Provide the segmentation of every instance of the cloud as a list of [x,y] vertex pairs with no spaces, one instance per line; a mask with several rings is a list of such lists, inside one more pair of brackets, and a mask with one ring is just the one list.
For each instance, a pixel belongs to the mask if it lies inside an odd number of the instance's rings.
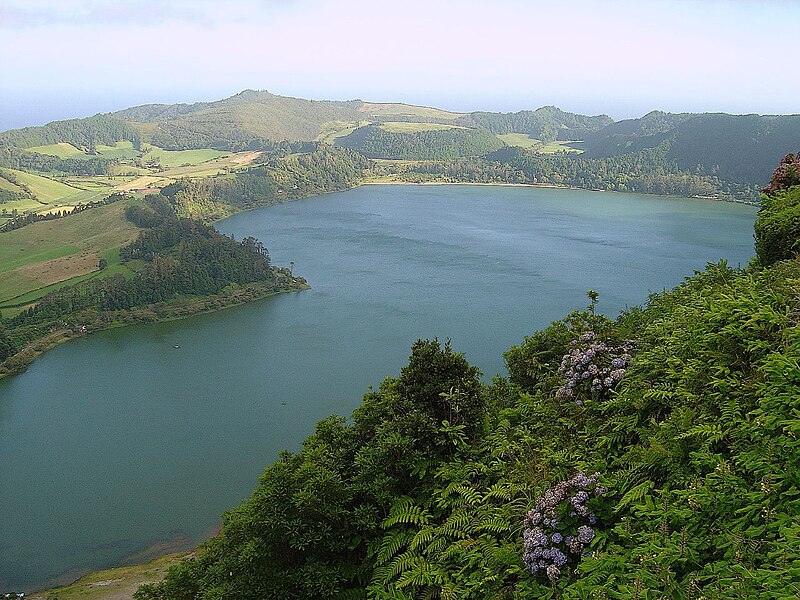
[[296,8],[307,3],[303,0],[230,0],[224,3],[217,0],[165,0],[158,2],[147,0],[68,0],[61,1],[46,0],[5,0],[0,10],[0,29],[19,29],[42,28],[57,26],[148,26],[167,22],[211,26],[221,23],[244,22],[268,18]]

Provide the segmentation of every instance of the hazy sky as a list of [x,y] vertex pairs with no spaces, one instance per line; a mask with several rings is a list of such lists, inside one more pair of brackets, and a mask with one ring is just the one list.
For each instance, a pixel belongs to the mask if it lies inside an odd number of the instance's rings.
[[318,99],[361,99],[427,104],[462,111],[481,109],[510,111],[550,104],[589,114],[606,113],[617,119],[641,115],[650,110],[800,113],[800,81],[795,68],[800,12],[799,0],[566,0],[421,1],[297,0],[0,0],[0,54],[3,72],[0,85],[0,129],[119,109],[135,104],[219,99],[247,88]]

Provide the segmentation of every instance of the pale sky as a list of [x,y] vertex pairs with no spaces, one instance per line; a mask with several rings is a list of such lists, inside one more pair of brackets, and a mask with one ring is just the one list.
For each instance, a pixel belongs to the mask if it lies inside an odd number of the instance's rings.
[[590,114],[606,113],[616,119],[639,116],[655,108],[675,112],[800,113],[800,81],[795,68],[800,17],[799,0],[527,0],[407,0],[392,2],[349,0],[0,0],[0,130],[63,118],[83,116],[150,102],[187,102],[219,99],[249,88],[314,99],[400,101],[462,111],[479,110],[512,111],[554,104],[566,110]]

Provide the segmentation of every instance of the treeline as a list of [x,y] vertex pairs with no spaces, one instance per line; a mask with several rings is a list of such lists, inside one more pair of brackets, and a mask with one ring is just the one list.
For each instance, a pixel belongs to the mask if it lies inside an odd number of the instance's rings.
[[45,214],[29,213],[18,215],[16,210],[10,213],[0,212],[0,216],[11,216],[10,220],[0,226],[0,232],[5,232],[17,229],[36,222],[55,220],[87,210],[112,203],[127,198],[124,194],[118,193],[114,193],[101,200],[91,201],[84,203],[79,203],[70,209],[53,210]]
[[495,134],[523,133],[547,143],[557,140],[581,140],[590,132],[597,131],[612,123],[612,119],[606,115],[588,116],[565,112],[553,106],[546,106],[533,111],[528,110],[511,113],[472,112],[458,118],[454,123],[463,126],[482,129]]
[[43,172],[58,172],[75,175],[83,176],[106,175],[110,174],[110,167],[118,161],[100,156],[82,158],[60,158],[56,156],[27,151],[16,147],[0,143],[0,167],[4,167],[21,170],[29,170]]
[[252,237],[238,242],[195,220],[178,218],[165,199],[153,196],[142,211],[126,211],[126,215],[138,224],[142,224],[144,214],[148,214],[150,228],[142,232],[136,241],[121,249],[120,257],[123,261],[140,260],[145,263],[131,279],[120,275],[90,280],[52,292],[8,322],[10,329],[68,318],[86,308],[102,312],[121,310],[169,300],[179,295],[202,295],[213,294],[232,284],[241,285],[262,281],[273,282],[275,277],[266,248]]
[[117,141],[126,140],[132,141],[134,147],[139,148],[141,140],[139,133],[131,124],[123,120],[107,114],[101,114],[82,119],[73,119],[53,122],[46,125],[12,130],[0,133],[0,143],[23,148],[66,142],[80,148],[86,148],[90,154],[94,152],[96,145],[115,145]]
[[222,217],[233,212],[293,199],[347,189],[354,186],[361,178],[369,163],[365,157],[346,149],[322,146],[313,152],[286,156],[274,155],[266,157],[261,165],[232,175],[180,181],[163,189],[161,193],[170,198],[179,214],[208,220]]
[[440,181],[456,183],[531,183],[532,179],[522,171],[504,163],[479,158],[475,159],[462,159],[446,162],[434,161],[416,164],[404,165],[375,165],[371,171],[377,176],[400,175],[404,181],[413,182]]
[[529,177],[536,177],[539,183],[566,185],[583,188],[657,194],[696,196],[716,196],[754,201],[758,199],[758,187],[736,184],[705,173],[700,170],[694,172],[681,169],[677,163],[668,157],[669,147],[665,144],[657,147],[606,158],[585,158],[580,155],[539,155],[523,149],[509,148],[489,156],[522,171]]
[[162,583],[142,587],[134,597],[140,600],[372,598],[378,600],[424,598],[484,599],[489,598],[725,598],[794,599],[800,586],[799,476],[800,346],[796,308],[800,268],[799,187],[778,188],[757,217],[757,258],[745,271],[714,263],[679,286],[612,320],[596,313],[597,295],[589,291],[590,305],[525,338],[504,355],[509,375],[485,384],[464,357],[436,340],[415,342],[407,365],[367,394],[350,419],[331,417],[320,422],[298,453],[284,453],[264,471],[252,496],[223,517],[222,530],[189,559],[172,568]]
[[694,172],[683,170],[673,161],[668,158],[668,144],[657,147],[606,158],[586,158],[580,155],[556,154],[539,154],[519,147],[505,147],[482,158],[383,167],[384,173],[395,172],[408,181],[438,180],[475,182],[534,183],[568,186],[586,189],[668,195],[715,197],[748,201],[758,200],[758,187],[733,183],[699,171]]
[[401,133],[389,132],[378,126],[366,126],[357,129],[349,135],[336,140],[336,145],[352,149],[370,158],[378,158],[412,160],[453,160],[463,157],[478,157],[503,147],[504,143],[492,134],[474,129],[455,128],[442,130]]

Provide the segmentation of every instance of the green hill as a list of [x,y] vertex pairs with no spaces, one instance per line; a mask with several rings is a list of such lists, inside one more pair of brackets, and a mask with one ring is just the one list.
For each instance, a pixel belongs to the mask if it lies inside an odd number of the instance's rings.
[[780,115],[776,116],[713,114],[675,114],[652,112],[642,118],[614,123],[587,136],[582,146],[587,157],[602,158],[654,147],[665,142],[668,147],[667,158],[676,162],[680,168],[715,175],[725,180],[745,184],[766,184],[773,167],[786,153],[795,148],[800,140],[800,115]]

